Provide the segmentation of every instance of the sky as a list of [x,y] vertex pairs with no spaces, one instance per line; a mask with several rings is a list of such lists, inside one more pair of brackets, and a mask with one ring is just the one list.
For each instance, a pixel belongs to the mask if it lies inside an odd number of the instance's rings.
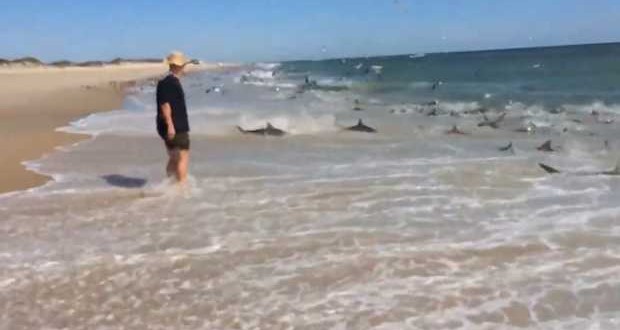
[[620,42],[620,1],[616,0],[187,0],[183,1],[139,0],[1,0],[0,23],[0,58],[34,56],[46,61],[66,59],[79,61],[111,59],[117,57],[146,58],[162,58],[172,50],[180,50],[195,58],[216,61],[268,61],[404,54],[423,52],[441,52],[606,42]]

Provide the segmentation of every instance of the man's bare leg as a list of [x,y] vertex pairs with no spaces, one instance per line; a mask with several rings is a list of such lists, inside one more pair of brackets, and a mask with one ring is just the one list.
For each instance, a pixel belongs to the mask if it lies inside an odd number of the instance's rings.
[[176,177],[178,182],[181,183],[185,183],[187,179],[188,174],[189,158],[189,150],[179,150],[178,152],[178,156],[176,164]]
[[168,177],[171,177],[176,176],[177,166],[178,161],[179,157],[179,150],[173,149],[168,149],[169,160],[168,161],[166,168],[166,172]]

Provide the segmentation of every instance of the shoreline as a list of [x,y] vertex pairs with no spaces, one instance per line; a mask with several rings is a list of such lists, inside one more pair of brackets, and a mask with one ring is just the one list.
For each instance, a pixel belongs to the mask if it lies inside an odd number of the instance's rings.
[[[120,109],[130,87],[145,83],[166,73],[168,69],[164,64],[128,64],[98,67],[40,68],[0,68],[0,150],[4,150],[0,163],[0,195],[29,190],[43,185],[54,179],[50,176],[40,173],[28,166],[27,162],[35,161],[53,152],[59,147],[74,144],[88,139],[90,135],[64,132],[57,130],[76,120],[92,114]],[[190,72],[214,69],[215,65],[205,64],[193,68]]]

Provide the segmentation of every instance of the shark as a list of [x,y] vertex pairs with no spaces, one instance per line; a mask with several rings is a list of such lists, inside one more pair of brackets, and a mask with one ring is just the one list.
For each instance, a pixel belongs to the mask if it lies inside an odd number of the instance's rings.
[[499,124],[505,119],[506,115],[506,113],[502,113],[501,115],[494,120],[490,120],[486,115],[483,115],[483,117],[484,121],[479,123],[477,127],[482,127],[487,126],[492,128],[497,129],[499,128]]
[[510,143],[506,146],[505,146],[498,148],[498,150],[503,152],[510,151],[514,153],[513,144],[512,142],[508,142]]
[[547,141],[537,148],[538,151],[548,152],[552,152],[556,151],[556,150],[552,148],[551,144],[551,140],[549,140]]
[[370,133],[376,133],[377,131],[376,129],[366,125],[363,123],[362,119],[359,119],[357,124],[356,125],[344,128],[345,130],[352,131]]
[[[570,174],[582,176],[620,176],[620,163],[619,161],[615,168],[606,171],[584,172],[574,172]],[[537,164],[547,173],[552,175],[556,174],[565,173],[558,169],[543,163]]]
[[237,128],[241,133],[246,134],[250,134],[264,136],[278,136],[278,137],[286,135],[287,133],[286,131],[279,129],[271,125],[268,121],[265,128],[263,128],[252,130],[246,130],[239,126],[237,126]]

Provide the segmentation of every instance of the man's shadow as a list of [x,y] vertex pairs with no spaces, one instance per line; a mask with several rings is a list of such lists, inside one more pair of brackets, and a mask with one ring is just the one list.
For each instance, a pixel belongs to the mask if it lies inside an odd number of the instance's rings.
[[130,177],[122,175],[114,174],[109,175],[104,175],[100,177],[108,184],[112,186],[124,188],[130,188],[135,189],[144,187],[148,181],[147,179]]

